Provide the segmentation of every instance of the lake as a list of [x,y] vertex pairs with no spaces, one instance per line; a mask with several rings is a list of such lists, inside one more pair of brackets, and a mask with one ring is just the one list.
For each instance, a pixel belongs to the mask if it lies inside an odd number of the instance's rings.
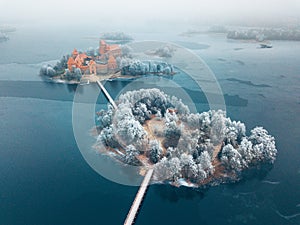
[[[72,103],[76,87],[62,84],[45,83],[38,75],[40,65],[58,59],[64,54],[72,51],[74,47],[84,50],[91,46],[96,47],[99,41],[85,37],[98,35],[92,30],[73,31],[71,39],[70,32],[22,25],[10,37],[9,41],[0,43],[0,115],[1,126],[0,137],[0,224],[122,224],[139,187],[119,184],[111,181],[95,172],[84,160],[77,146],[72,127]],[[244,122],[248,131],[258,125],[264,126],[276,140],[278,156],[271,170],[235,184],[222,185],[204,190],[196,190],[183,187],[179,188],[163,185],[150,185],[135,224],[187,224],[191,225],[220,224],[300,224],[300,156],[299,152],[300,136],[300,67],[299,58],[300,42],[274,41],[272,49],[258,49],[256,43],[233,41],[228,41],[223,35],[203,34],[191,37],[183,37],[175,33],[131,33],[136,40],[158,40],[171,41],[182,45],[190,49],[204,60],[216,76],[224,94],[227,107],[227,113],[232,119]],[[171,80],[179,84],[194,101],[198,111],[209,110],[205,95],[182,71]],[[117,80],[104,84],[114,97],[131,81]],[[98,99],[98,108],[105,108],[107,103],[102,93]],[[91,136],[86,142],[92,144],[94,140]],[[110,160],[103,157],[103,161]]]

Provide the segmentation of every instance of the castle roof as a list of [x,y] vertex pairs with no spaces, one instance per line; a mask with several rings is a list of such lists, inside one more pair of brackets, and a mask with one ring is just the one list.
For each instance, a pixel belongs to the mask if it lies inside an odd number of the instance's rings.
[[100,45],[106,45],[106,42],[104,40],[100,40]]
[[75,47],[72,53],[72,55],[78,55],[78,52],[76,48]]
[[75,64],[75,62],[73,58],[71,57],[69,57],[67,64],[71,65],[74,64]]
[[88,58],[88,56],[84,53],[82,53],[78,55],[80,56],[80,57],[84,59]]

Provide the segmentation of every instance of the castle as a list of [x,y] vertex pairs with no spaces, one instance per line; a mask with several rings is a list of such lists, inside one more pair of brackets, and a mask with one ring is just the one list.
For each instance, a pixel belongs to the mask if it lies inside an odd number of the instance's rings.
[[78,68],[81,70],[82,74],[104,74],[111,73],[115,72],[118,68],[118,64],[117,63],[116,58],[121,56],[122,52],[120,46],[115,44],[111,45],[107,44],[104,40],[100,40],[99,47],[99,51],[96,56],[89,56],[85,53],[79,53],[75,48],[73,51],[67,62],[68,69],[73,72],[74,68]]

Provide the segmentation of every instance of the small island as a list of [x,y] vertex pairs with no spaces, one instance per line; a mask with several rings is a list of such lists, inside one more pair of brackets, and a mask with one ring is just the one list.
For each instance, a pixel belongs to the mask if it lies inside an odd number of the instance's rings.
[[4,33],[0,31],[0,42],[6,41],[9,40],[8,34],[7,36],[5,33]]
[[103,39],[111,41],[120,42],[128,42],[133,40],[133,36],[132,38],[129,34],[125,34],[124,32],[109,32],[101,34],[100,38]]
[[157,75],[173,75],[176,73],[172,65],[163,61],[153,60],[148,60],[142,61],[133,57],[130,53],[130,49],[127,45],[109,44],[104,40],[100,40],[98,49],[90,48],[84,52],[79,51],[75,48],[70,55],[63,56],[54,66],[49,64],[43,65],[40,71],[40,75],[53,81],[75,84],[85,82],[89,83],[99,81],[123,77],[126,78],[131,78],[137,76],[152,74]]
[[234,182],[240,180],[243,171],[253,168],[258,168],[263,164],[272,164],[276,158],[277,152],[274,139],[263,127],[257,127],[251,130],[250,135],[246,137],[246,127],[242,122],[233,121],[225,116],[225,112],[212,110],[200,113],[190,113],[189,108],[179,99],[154,88],[129,91],[121,95],[116,102],[115,108],[108,104],[108,110],[102,110],[97,113],[98,117],[96,150],[101,154],[106,154],[123,163],[133,166],[139,166],[141,175],[147,170],[154,167],[153,181],[178,186],[183,185],[191,187],[206,187],[223,183]]
[[146,51],[145,54],[150,55],[151,55],[163,58],[171,58],[176,50],[175,48],[169,45],[165,45],[155,49]]
[[228,39],[247,40],[253,40],[261,42],[264,41],[269,40],[283,40],[296,41],[300,41],[300,30],[295,28],[294,29],[280,28],[274,29],[276,28],[252,28],[248,29],[243,29],[231,30],[227,33],[227,37]]
[[9,35],[7,34],[12,33],[16,31],[16,28],[8,25],[0,25],[0,42],[8,41],[9,39]]

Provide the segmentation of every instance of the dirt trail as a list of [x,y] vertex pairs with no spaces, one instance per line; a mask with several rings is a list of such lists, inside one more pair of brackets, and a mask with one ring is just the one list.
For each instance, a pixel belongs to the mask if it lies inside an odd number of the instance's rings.
[[163,135],[155,134],[155,130],[156,130],[161,133],[163,133],[165,124],[166,123],[162,120],[160,120],[154,116],[149,120],[145,121],[145,123],[143,126],[146,131],[148,134],[148,144],[150,140],[155,140],[155,139],[159,141],[162,149],[163,149],[163,154],[167,153],[166,152],[166,150],[164,146],[163,145],[164,139]]

